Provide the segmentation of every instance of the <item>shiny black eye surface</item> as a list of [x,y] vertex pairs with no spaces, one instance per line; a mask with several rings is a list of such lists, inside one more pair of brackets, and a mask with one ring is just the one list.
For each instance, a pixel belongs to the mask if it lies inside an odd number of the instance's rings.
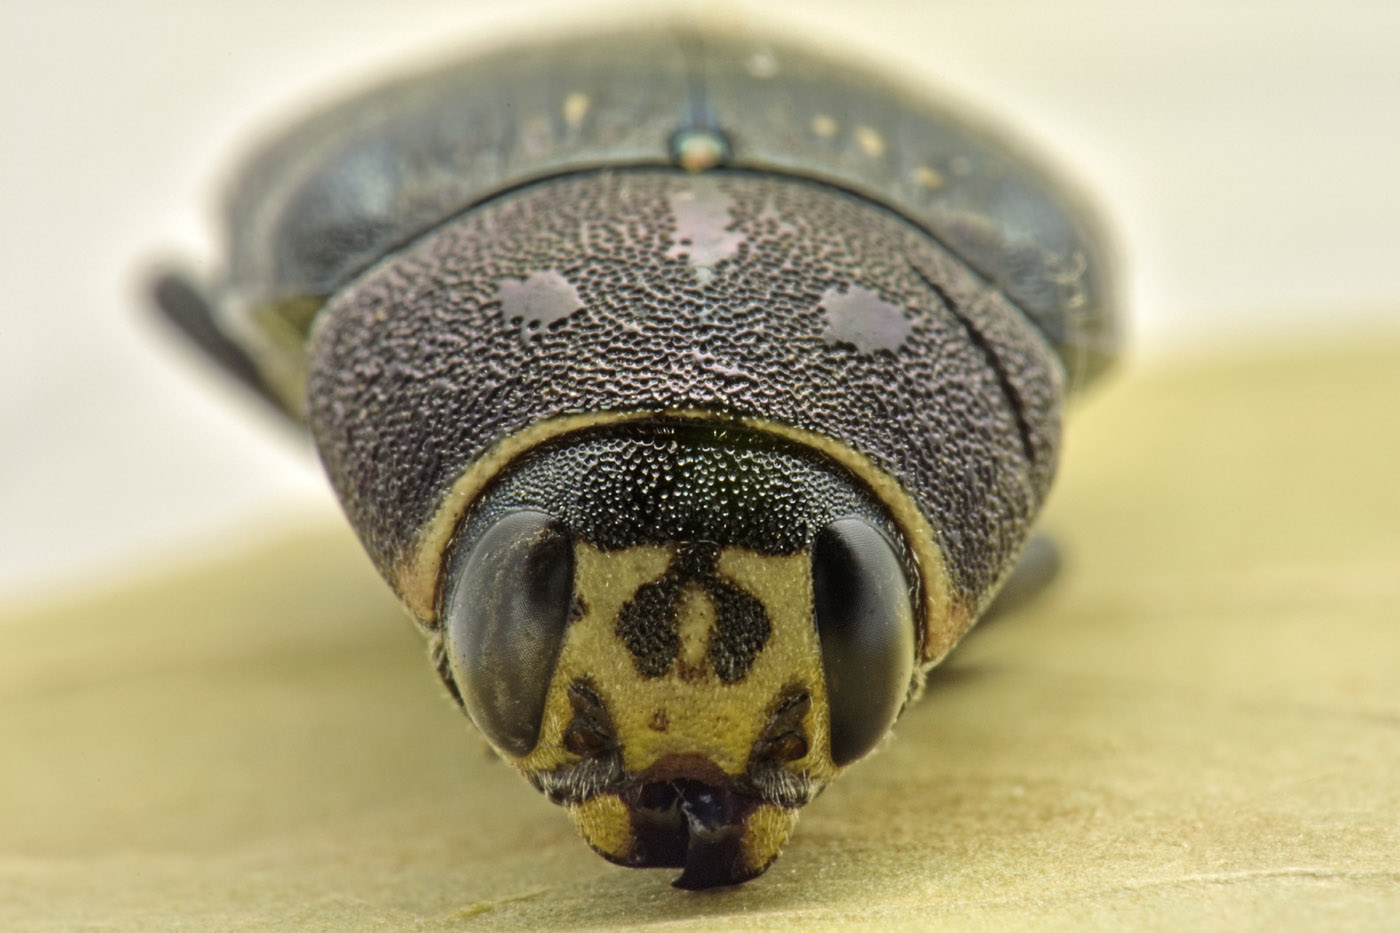
[[469,717],[498,748],[517,757],[530,753],[538,739],[548,689],[570,615],[573,590],[573,544],[566,530],[545,512],[518,509],[497,520],[466,553],[454,554],[444,608],[449,665]]
[[843,766],[869,753],[892,726],[906,698],[911,682],[915,652],[913,611],[910,588],[900,560],[887,538],[864,519],[852,517],[831,522],[817,536],[813,551],[813,586],[815,619],[821,644],[831,722],[831,754],[834,764]]

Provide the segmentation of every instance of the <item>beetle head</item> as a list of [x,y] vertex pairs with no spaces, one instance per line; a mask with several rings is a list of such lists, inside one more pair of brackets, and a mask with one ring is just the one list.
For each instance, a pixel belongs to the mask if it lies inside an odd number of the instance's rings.
[[868,752],[892,726],[911,688],[915,652],[912,574],[878,507],[853,479],[813,456],[704,429],[674,431],[632,427],[629,434],[578,439],[532,456],[485,494],[455,544],[443,601],[443,674],[466,710],[496,748],[555,802],[565,806],[588,843],[609,860],[632,867],[684,867],[677,886],[702,887],[739,882],[761,873],[779,853],[803,807],[846,765]]

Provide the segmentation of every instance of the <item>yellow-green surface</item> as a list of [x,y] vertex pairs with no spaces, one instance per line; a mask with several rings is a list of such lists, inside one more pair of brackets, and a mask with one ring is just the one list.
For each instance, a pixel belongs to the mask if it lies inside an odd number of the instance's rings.
[[1400,928],[1400,346],[1393,339],[1362,348],[1227,359],[1122,376],[1071,418],[1066,460],[1048,521],[1068,552],[1068,570],[1047,597],[976,632],[941,670],[884,751],[858,766],[807,810],[787,851],[766,877],[743,887],[696,894],[669,889],[670,872],[616,869],[586,850],[563,816],[488,754],[440,694],[415,634],[342,529],[329,528],[106,597],[0,618],[0,929],[146,928],[610,928],[623,925],[711,926],[718,917],[761,930],[866,924],[960,928]]

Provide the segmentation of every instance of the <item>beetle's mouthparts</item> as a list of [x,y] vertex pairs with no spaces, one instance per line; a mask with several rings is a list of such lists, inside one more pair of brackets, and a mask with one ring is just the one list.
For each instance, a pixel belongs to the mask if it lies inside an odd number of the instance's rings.
[[642,786],[631,809],[636,842],[633,858],[637,867],[679,867],[685,870],[673,883],[676,887],[690,890],[740,883],[760,874],[766,865],[751,865],[743,846],[746,817],[757,808],[758,801],[719,786],[691,779],[650,782]]

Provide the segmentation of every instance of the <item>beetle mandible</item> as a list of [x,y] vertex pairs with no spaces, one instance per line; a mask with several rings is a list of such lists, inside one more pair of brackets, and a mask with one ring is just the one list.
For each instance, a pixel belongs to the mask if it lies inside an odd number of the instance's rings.
[[680,888],[738,883],[763,873],[786,842],[802,805],[873,748],[1009,575],[1056,470],[1062,399],[1097,376],[1116,350],[1116,318],[1100,235],[1073,193],[994,134],[881,78],[770,39],[673,29],[526,44],[371,89],[294,126],[251,158],[227,203],[227,258],[221,278],[201,288],[170,274],[155,287],[162,311],[233,373],[310,431],[340,501],[374,563],[422,629],[443,684],[499,754],[569,815],[592,848],[620,865],[682,868]]

